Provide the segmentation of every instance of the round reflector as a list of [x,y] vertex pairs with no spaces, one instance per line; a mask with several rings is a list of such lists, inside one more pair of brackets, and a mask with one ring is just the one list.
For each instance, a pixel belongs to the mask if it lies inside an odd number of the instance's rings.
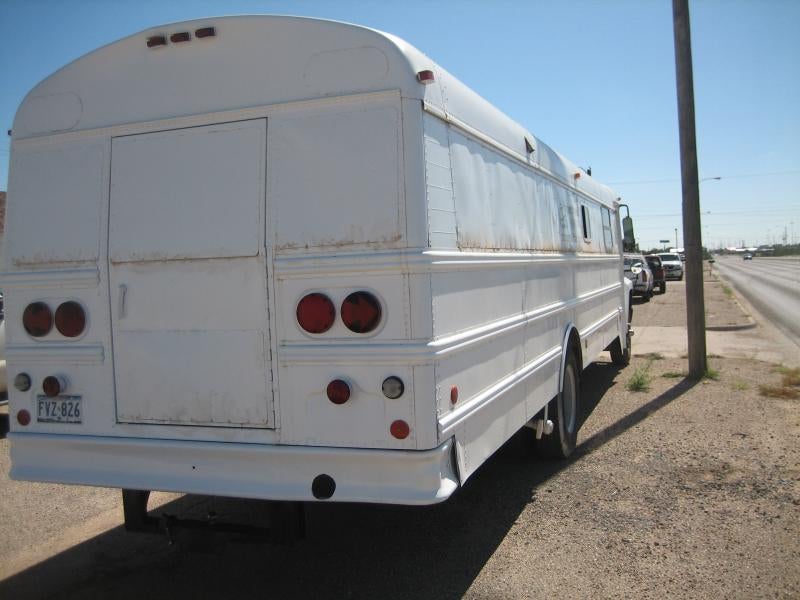
[[28,410],[23,409],[18,411],[16,417],[18,423],[23,426],[27,426],[31,420],[31,416]]
[[328,385],[326,390],[328,399],[335,404],[341,405],[349,400],[351,392],[349,385],[345,381],[337,379],[330,382]]
[[51,375],[44,378],[42,385],[42,388],[46,396],[51,397],[57,396],[62,392],[65,387],[63,380],[60,377]]
[[23,315],[23,325],[27,333],[34,337],[42,337],[48,334],[52,328],[53,322],[52,312],[47,304],[43,302],[35,302],[28,305],[25,309]]
[[326,295],[319,293],[311,293],[302,298],[297,306],[296,313],[297,320],[299,324],[305,331],[316,334],[323,333],[332,327],[335,319],[335,308],[332,302]]
[[57,309],[55,313],[55,325],[58,331],[66,337],[76,337],[83,333],[86,322],[86,315],[81,305],[74,301],[68,301],[61,304]]
[[363,291],[351,293],[343,302],[341,308],[341,316],[343,321],[347,328],[356,333],[367,333],[373,331],[379,324],[381,317],[381,306],[379,301],[373,294]]
[[400,420],[395,420],[390,426],[390,432],[392,436],[398,439],[403,439],[407,438],[410,432],[410,428],[407,422]]

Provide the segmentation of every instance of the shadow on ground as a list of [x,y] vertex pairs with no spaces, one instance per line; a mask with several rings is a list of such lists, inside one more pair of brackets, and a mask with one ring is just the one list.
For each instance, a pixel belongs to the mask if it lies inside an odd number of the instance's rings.
[[[308,505],[309,538],[291,546],[279,546],[229,534],[203,532],[201,537],[182,534],[171,547],[162,536],[125,533],[121,526],[75,546],[0,583],[0,598],[80,597],[117,598],[211,597],[216,598],[461,598],[543,484],[555,474],[586,456],[683,394],[693,384],[685,381],[580,444],[572,460],[557,462],[537,461],[521,448],[520,436],[513,438],[472,477],[467,485],[441,506],[421,507],[317,503]],[[185,496],[159,509],[177,515],[212,509],[222,516],[244,511],[257,521],[261,504],[245,501]],[[606,393],[617,383],[618,368],[601,362],[588,368],[583,379],[583,423]],[[69,507],[60,507],[66,515]]]

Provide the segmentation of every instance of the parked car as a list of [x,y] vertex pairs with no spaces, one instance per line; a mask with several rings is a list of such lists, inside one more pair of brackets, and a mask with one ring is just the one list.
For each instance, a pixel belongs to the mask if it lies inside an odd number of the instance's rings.
[[653,274],[650,269],[647,262],[641,254],[624,254],[624,274],[633,284],[633,295],[643,297],[645,301],[649,301],[653,295],[653,285],[654,281]]
[[650,269],[653,275],[653,287],[658,289],[660,294],[665,294],[666,289],[665,271],[660,258],[658,255],[647,255],[645,258]]
[[751,260],[753,259],[753,255],[751,253],[747,253],[743,255],[743,260]]
[[1,316],[0,319],[0,403],[5,402],[7,397],[7,381],[6,370],[5,347],[5,323]]
[[658,253],[665,271],[665,279],[676,279],[680,282],[683,278],[683,264],[678,253]]

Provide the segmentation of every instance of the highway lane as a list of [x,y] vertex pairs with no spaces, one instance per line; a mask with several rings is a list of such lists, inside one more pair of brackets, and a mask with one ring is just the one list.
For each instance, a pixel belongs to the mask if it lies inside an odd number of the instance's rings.
[[715,265],[721,275],[733,285],[739,293],[747,299],[754,308],[779,329],[800,348],[800,257],[773,258],[757,257],[750,261],[746,261],[737,256],[717,257]]

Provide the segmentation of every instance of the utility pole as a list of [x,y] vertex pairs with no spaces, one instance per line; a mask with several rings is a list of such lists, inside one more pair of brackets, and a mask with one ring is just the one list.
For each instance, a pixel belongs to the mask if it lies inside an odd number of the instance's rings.
[[674,231],[675,233],[675,249],[677,253],[679,247],[678,242],[678,230],[676,227]]
[[707,370],[703,279],[701,226],[699,200],[699,181],[697,160],[691,43],[688,0],[673,0],[673,19],[681,163],[684,252],[686,257],[686,288],[689,376],[699,380]]

